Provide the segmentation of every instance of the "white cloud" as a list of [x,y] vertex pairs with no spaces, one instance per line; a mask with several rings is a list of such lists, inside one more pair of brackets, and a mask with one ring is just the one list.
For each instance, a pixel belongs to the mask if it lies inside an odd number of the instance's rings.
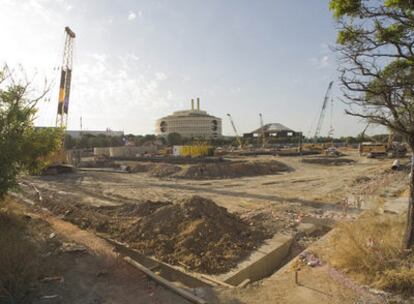
[[311,64],[317,67],[318,69],[322,69],[328,67],[330,64],[330,58],[328,55],[324,55],[320,57],[314,57],[310,59]]
[[130,12],[129,10],[128,16],[128,20],[130,21],[134,20],[138,17],[141,18],[143,14],[142,11],[138,11],[137,13],[131,10]]
[[[80,116],[84,116],[85,128],[103,129],[107,127],[118,129],[125,127],[130,131],[139,132],[143,130],[153,129],[153,122],[158,117],[160,112],[169,108],[173,93],[169,90],[163,90],[164,81],[168,78],[164,72],[151,72],[151,69],[136,59],[134,55],[129,54],[119,57],[96,53],[89,55],[90,61],[77,67],[74,73],[72,96],[69,123],[69,128],[76,128]],[[143,128],[141,130],[133,129],[139,127]],[[143,123],[145,119],[147,126]]]
[[131,21],[135,19],[136,19],[137,16],[136,13],[132,12],[134,11],[129,11],[128,16],[128,20]]
[[164,73],[160,72],[156,72],[155,75],[156,79],[161,81],[167,79],[167,77]]

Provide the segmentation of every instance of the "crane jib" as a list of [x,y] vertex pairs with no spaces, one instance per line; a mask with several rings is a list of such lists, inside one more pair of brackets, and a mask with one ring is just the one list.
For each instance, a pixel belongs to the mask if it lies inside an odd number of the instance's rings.
[[60,126],[60,127],[65,129],[67,125],[68,114],[72,75],[73,53],[74,39],[76,36],[74,32],[68,27],[65,27],[65,39],[63,55],[63,60],[61,70],[61,75],[59,91],[58,103],[58,107],[56,119],[56,126]]

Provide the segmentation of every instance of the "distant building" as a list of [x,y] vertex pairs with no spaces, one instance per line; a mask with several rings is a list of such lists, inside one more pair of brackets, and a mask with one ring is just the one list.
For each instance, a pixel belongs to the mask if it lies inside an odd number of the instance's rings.
[[[293,130],[279,123],[268,123],[263,126],[265,137],[276,137],[280,138],[289,137],[294,137],[299,135],[300,133]],[[249,138],[254,137],[258,137],[262,136],[262,128],[259,128],[249,133],[245,133],[242,137]]]
[[71,136],[73,138],[79,138],[83,135],[89,135],[96,136],[100,135],[113,136],[120,137],[124,136],[124,132],[122,131],[115,131],[108,129],[103,131],[91,130],[81,130],[83,131],[77,130],[66,130],[66,134]]
[[205,111],[200,110],[200,101],[197,97],[197,107],[195,110],[193,98],[191,101],[191,110],[177,111],[170,115],[161,118],[156,121],[156,134],[166,137],[172,133],[178,133],[184,138],[218,138],[222,136],[222,122],[221,118],[210,115]]

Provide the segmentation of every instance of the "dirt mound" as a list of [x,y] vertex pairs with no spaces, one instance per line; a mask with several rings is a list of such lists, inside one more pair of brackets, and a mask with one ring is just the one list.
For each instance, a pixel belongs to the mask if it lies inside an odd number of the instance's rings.
[[276,174],[280,172],[289,171],[291,168],[279,161],[251,161],[247,162],[233,162],[218,164],[220,163],[200,164],[187,167],[175,177],[197,179],[210,179],[231,178],[252,176]]
[[267,237],[262,231],[249,225],[236,216],[230,213],[224,208],[218,206],[211,200],[197,196],[193,196],[176,204],[167,205],[158,209],[153,213],[139,220],[122,234],[122,240],[127,242],[133,247],[168,263],[182,265],[196,271],[210,273],[219,273],[227,271],[236,265],[238,261],[245,257]]
[[244,177],[253,176],[277,174],[277,173],[291,170],[291,168],[281,162],[273,160],[274,161],[240,161],[210,162],[202,162],[194,164],[182,165],[178,165],[166,163],[137,164],[131,168],[131,172],[148,172],[149,175],[155,177],[171,177],[187,179],[218,179]]
[[108,206],[94,207],[79,203],[70,195],[61,195],[47,190],[43,192],[44,199],[39,203],[55,214],[77,225],[83,229],[91,229],[127,243],[132,247],[147,255],[152,255],[163,262],[184,266],[192,270],[211,274],[227,272],[271,235],[261,225],[253,226],[236,215],[229,213],[225,208],[218,206],[211,200],[197,196],[192,197],[176,203],[147,201],[134,204],[124,204],[116,206]]
[[150,169],[152,164],[148,163],[138,163],[131,166],[131,172],[133,173],[144,172],[148,172]]
[[180,171],[181,171],[181,167],[176,165],[163,163],[165,164],[154,164],[150,167],[149,172],[150,175],[156,177],[163,177],[170,176]]
[[204,163],[194,164],[181,167],[176,165],[168,164],[161,164],[153,165],[149,171],[150,176],[163,177],[167,176],[171,177],[187,179],[217,179],[232,178],[264,175],[277,174],[277,173],[291,170],[291,168],[284,164],[278,161],[234,161],[236,162]]
[[338,166],[342,165],[351,164],[355,162],[354,160],[345,158],[337,157],[310,157],[308,158],[304,158],[303,157],[302,162],[311,164],[328,165]]
[[159,208],[171,204],[167,202],[157,202],[147,201],[137,204],[131,204],[127,203],[117,206],[101,206],[96,208],[96,211],[102,214],[111,216],[124,217],[141,217],[146,216],[152,213]]

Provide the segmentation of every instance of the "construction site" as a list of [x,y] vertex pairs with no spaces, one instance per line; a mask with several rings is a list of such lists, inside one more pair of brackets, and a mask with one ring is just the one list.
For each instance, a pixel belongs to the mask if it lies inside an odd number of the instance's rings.
[[[410,168],[409,147],[390,131],[385,141],[374,140],[362,130],[360,143],[334,142],[333,118],[326,138],[321,129],[328,124],[329,111],[333,101],[332,80],[317,105],[318,116],[313,130],[295,130],[278,122],[264,122],[267,113],[249,114],[256,117],[258,127],[244,135],[238,130],[242,122],[234,119],[231,112],[223,115],[231,127],[231,136],[223,136],[222,117],[200,109],[200,98],[192,98],[189,109],[176,111],[155,121],[155,139],[143,144],[136,144],[126,138],[122,132],[109,131],[101,136],[122,138],[122,144],[88,147],[67,147],[64,140],[60,150],[44,160],[47,165],[41,174],[19,176],[19,187],[9,192],[3,207],[20,213],[29,225],[41,256],[43,272],[31,303],[247,303],[412,303],[412,296],[405,302],[393,302],[396,295],[358,283],[358,278],[345,270],[340,271],[328,262],[331,250],[336,248],[339,228],[372,214],[376,217],[399,219],[405,215],[408,198],[407,178]],[[56,126],[67,132],[72,79],[77,73],[72,74],[75,32],[66,26],[63,62],[61,69]],[[71,132],[81,138],[88,130]]]
[[[23,208],[37,214],[49,222],[52,218],[75,225],[76,230],[88,231],[89,237],[72,239],[71,232],[57,223],[51,224],[57,233],[80,245],[86,252],[106,256],[105,249],[129,262],[148,271],[158,284],[164,280],[175,289],[187,291],[198,299],[193,301],[184,295],[182,303],[219,303],[221,297],[251,297],[250,286],[254,286],[254,293],[272,294],[275,290],[266,288],[267,283],[282,275],[280,270],[329,232],[340,222],[355,220],[366,210],[377,209],[396,211],[390,201],[398,200],[405,190],[404,182],[408,160],[402,159],[397,168],[392,168],[390,159],[377,159],[360,156],[357,149],[344,149],[341,157],[313,156],[226,156],[214,161],[202,159],[186,161],[145,161],[139,160],[113,161],[113,167],[77,167],[76,172],[25,178],[21,183],[21,193],[16,195],[17,201],[27,202]],[[105,244],[105,248],[95,248],[97,240]],[[252,299],[245,303],[266,303],[259,297],[256,302]]]

